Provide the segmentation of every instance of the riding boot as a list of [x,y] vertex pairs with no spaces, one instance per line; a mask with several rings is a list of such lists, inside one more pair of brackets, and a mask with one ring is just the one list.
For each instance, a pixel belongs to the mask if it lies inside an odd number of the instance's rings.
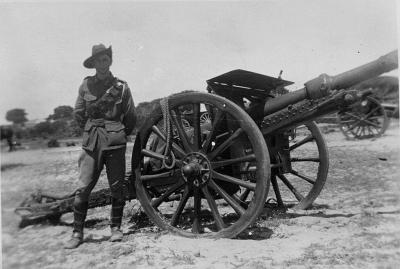
[[112,199],[111,218],[111,234],[110,241],[114,242],[117,241],[121,241],[123,237],[123,234],[121,228],[122,219],[125,202],[124,200],[118,199],[113,197]]
[[65,247],[66,249],[70,249],[77,248],[83,241],[83,234],[84,224],[87,213],[88,206],[88,202],[81,202],[77,201],[79,202],[74,202],[74,215],[73,232],[71,238],[66,242]]

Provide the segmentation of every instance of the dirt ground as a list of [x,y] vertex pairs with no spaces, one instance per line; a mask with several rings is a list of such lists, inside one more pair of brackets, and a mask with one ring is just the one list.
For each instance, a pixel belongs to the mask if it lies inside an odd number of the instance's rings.
[[[137,201],[128,202],[124,212],[123,229],[125,236],[123,242],[109,243],[109,206],[90,210],[88,216],[85,233],[85,244],[74,250],[63,250],[63,243],[70,237],[72,228],[72,214],[65,214],[60,224],[41,223],[18,229],[20,218],[14,212],[15,207],[30,193],[39,188],[59,193],[67,193],[73,189],[78,174],[77,163],[80,147],[67,148],[24,150],[9,153],[2,150],[1,157],[2,264],[5,268],[292,268],[400,268],[400,130],[398,122],[392,122],[389,130],[381,138],[358,141],[347,141],[338,130],[325,134],[330,154],[330,170],[325,187],[311,210],[264,211],[253,226],[234,239],[190,239],[168,234],[151,225],[138,227],[136,215],[140,206]],[[97,188],[107,185],[104,174]]]

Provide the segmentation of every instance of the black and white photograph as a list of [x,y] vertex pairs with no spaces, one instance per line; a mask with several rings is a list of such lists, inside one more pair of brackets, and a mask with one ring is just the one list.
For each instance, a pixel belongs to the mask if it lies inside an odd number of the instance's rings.
[[254,269],[283,268],[400,268],[400,143],[398,47],[400,39],[400,2],[395,0],[317,0],[133,1],[5,1],[0,1],[0,49],[1,201],[1,269],[156,268]]

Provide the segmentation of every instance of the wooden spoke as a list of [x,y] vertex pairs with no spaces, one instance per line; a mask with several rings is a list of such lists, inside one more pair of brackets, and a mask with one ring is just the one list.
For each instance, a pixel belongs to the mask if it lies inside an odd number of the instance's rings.
[[221,110],[217,110],[217,112],[216,112],[210,133],[208,134],[206,139],[202,147],[203,152],[207,152],[211,143],[211,142],[215,137],[222,121],[224,115],[222,111]]
[[309,135],[302,140],[289,147],[290,152],[291,151],[305,144],[314,140],[314,138],[311,133],[310,135]]
[[318,158],[312,158],[314,157],[306,158],[299,158],[293,157],[295,158],[291,158],[290,161],[293,162],[320,162],[320,159]]
[[234,164],[246,162],[251,162],[256,160],[255,155],[256,154],[251,154],[249,155],[245,155],[245,156],[232,159],[225,160],[221,161],[211,162],[212,168],[215,169],[224,166],[232,165]]
[[175,174],[179,174],[180,170],[179,169],[175,169],[165,172],[156,174],[146,175],[141,175],[140,179],[142,180],[140,181],[148,181],[163,178],[168,178],[174,176]]
[[378,135],[380,133],[380,129],[375,126],[370,126],[373,127],[376,131]]
[[373,120],[378,120],[382,118],[382,116],[380,115],[375,115],[377,116],[372,116],[368,117],[368,119]]
[[242,215],[245,213],[245,209],[238,203],[237,203],[235,199],[233,198],[220,187],[212,180],[209,181],[209,186],[213,189],[218,193],[219,193],[224,200],[234,209],[237,214],[241,216]]
[[365,128],[366,130],[365,126],[362,126],[362,131],[361,136],[365,136],[366,134]]
[[341,119],[341,123],[344,124],[348,125],[352,123],[356,122],[356,120],[344,120],[342,121]]
[[200,117],[200,103],[196,103],[194,104],[193,105],[193,124],[194,130],[193,135],[193,144],[194,150],[199,150],[199,149],[201,145],[201,136]]
[[370,125],[374,126],[378,128],[382,128],[381,127],[380,125],[370,121],[370,120],[365,119],[364,121],[363,119],[364,122]]
[[186,152],[191,152],[193,151],[191,146],[190,145],[189,140],[185,131],[182,125],[182,122],[181,115],[177,109],[174,109],[171,114],[172,120],[176,128],[179,135],[179,137],[184,148]]
[[[184,157],[186,154],[184,150],[174,142],[172,143],[172,147],[174,151],[177,155],[177,156]],[[165,142],[166,142],[166,138],[164,134],[161,132],[157,126],[153,125],[152,127],[152,131],[161,139]]]
[[214,199],[210,193],[209,193],[207,185],[202,188],[202,191],[209,205],[212,214],[218,231],[224,228],[225,226],[225,224],[220,214],[219,215],[218,207]]
[[300,201],[304,199],[304,198],[300,193],[290,182],[284,175],[280,174],[278,174],[278,176],[281,180],[288,188],[294,195],[298,201]]
[[357,134],[360,138],[362,135],[363,125],[360,125],[358,129],[357,130]]
[[173,185],[159,197],[151,201],[151,205],[155,208],[156,208],[167,198],[173,193],[178,190],[182,188],[185,184],[183,181],[179,181]]
[[283,205],[284,207],[284,203],[283,203],[279,188],[276,177],[277,176],[273,175],[271,177],[271,181],[274,191],[278,206],[282,207]]
[[361,127],[362,126],[358,125],[355,131],[355,134],[358,138],[359,135],[358,134],[361,128]]
[[371,127],[372,126],[367,126],[368,128],[369,134],[374,136],[375,135]]
[[359,126],[359,123],[361,123],[361,120],[359,120],[354,123],[354,124],[349,126],[347,131],[350,131]]
[[211,160],[213,159],[229,147],[233,144],[234,140],[238,138],[244,131],[240,128],[238,128],[234,133],[221,144],[213,151],[209,154],[209,159]]
[[142,149],[141,153],[145,156],[149,157],[159,160],[163,161],[161,160],[163,160],[165,156],[164,155],[150,150],[144,149]]
[[232,133],[230,132],[226,132],[222,133],[216,136],[216,140],[218,140],[224,138],[226,136],[228,136]]
[[346,112],[344,113],[352,118],[354,118],[358,120],[362,120],[362,118],[357,115],[353,114],[349,112]]
[[290,172],[292,174],[297,176],[298,177],[303,179],[311,184],[315,184],[315,181],[300,173],[292,169]]
[[365,118],[369,118],[370,116],[371,115],[372,115],[381,108],[378,106],[376,107],[372,110],[366,115],[365,114]]
[[245,201],[250,193],[250,189],[245,189],[245,191],[240,195],[239,199],[243,202],[245,202]]
[[214,178],[235,184],[251,190],[254,191],[255,189],[256,184],[248,181],[244,181],[240,179],[216,172],[217,171],[213,171],[212,174],[213,178]]
[[200,217],[201,209],[201,196],[198,188],[196,188],[193,190],[194,194],[194,209],[193,213],[194,213],[192,228],[192,232],[195,233],[200,233],[201,229],[201,224],[200,226],[201,220],[201,215]]
[[188,200],[189,196],[189,189],[186,185],[184,192],[176,210],[173,215],[170,223],[172,226],[176,226],[180,216]]

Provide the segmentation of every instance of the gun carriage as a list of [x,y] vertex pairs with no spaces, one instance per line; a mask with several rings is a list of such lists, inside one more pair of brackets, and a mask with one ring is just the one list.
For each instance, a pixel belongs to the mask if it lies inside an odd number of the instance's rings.
[[[149,218],[161,228],[187,237],[235,237],[255,221],[268,199],[274,200],[278,206],[308,209],[320,193],[327,178],[329,163],[328,150],[322,134],[313,120],[326,114],[344,111],[353,105],[367,99],[370,92],[351,89],[352,85],[397,68],[397,50],[370,63],[335,76],[322,75],[306,83],[304,88],[279,96],[275,93],[292,82],[243,70],[235,70],[207,80],[207,93],[195,92],[175,94],[164,99],[151,113],[137,135],[132,156],[132,175],[126,181],[135,184],[136,196]],[[133,198],[132,192],[126,196]]]

